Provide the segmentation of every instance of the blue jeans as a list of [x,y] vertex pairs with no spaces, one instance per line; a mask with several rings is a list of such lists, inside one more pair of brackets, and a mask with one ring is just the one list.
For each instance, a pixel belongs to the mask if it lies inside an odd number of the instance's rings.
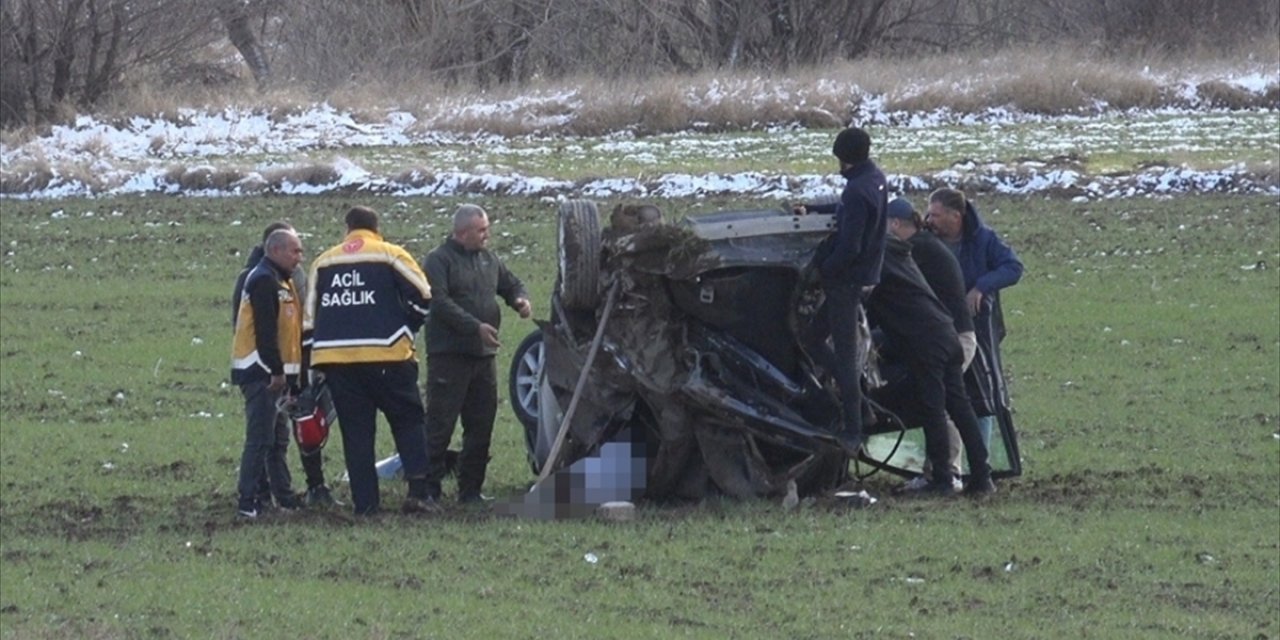
[[265,381],[241,384],[241,391],[244,398],[246,419],[245,442],[240,463],[238,486],[239,497],[243,500],[251,500],[257,496],[261,477],[264,472],[275,497],[292,496],[291,477],[286,460],[286,456],[290,435],[286,417],[276,410],[276,401],[280,394],[269,390]]

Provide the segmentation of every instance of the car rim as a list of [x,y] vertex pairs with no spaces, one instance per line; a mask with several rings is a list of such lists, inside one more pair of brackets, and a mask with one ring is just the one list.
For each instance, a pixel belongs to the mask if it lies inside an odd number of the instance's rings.
[[519,360],[516,373],[516,390],[519,404],[528,416],[536,417],[538,413],[538,377],[543,365],[543,343],[539,341],[528,349]]

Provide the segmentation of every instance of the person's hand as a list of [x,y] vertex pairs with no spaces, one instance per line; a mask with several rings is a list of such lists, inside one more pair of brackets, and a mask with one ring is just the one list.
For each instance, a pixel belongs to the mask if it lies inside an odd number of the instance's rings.
[[268,384],[267,389],[273,393],[278,393],[286,387],[286,377],[283,375],[272,375]]
[[803,204],[794,204],[790,206],[794,215],[800,216],[807,215],[808,212],[806,206]]
[[498,339],[498,330],[494,327],[486,323],[481,323],[478,331],[482,344],[488,347],[496,348],[500,347],[500,343]]
[[973,316],[978,316],[981,310],[984,297],[982,292],[975,288],[968,292],[966,298],[966,302]]
[[522,319],[528,319],[532,313],[532,309],[530,301],[526,298],[518,298],[515,302],[515,309]]

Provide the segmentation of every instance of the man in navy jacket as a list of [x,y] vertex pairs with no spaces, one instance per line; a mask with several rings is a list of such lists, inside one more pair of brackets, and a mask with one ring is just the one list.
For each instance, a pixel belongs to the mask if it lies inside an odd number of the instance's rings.
[[[869,158],[871,139],[865,131],[852,126],[838,133],[833,145],[833,153],[839,161],[840,173],[847,181],[839,202],[835,207],[835,233],[817,249],[812,263],[818,273],[825,297],[825,302],[817,331],[830,330],[835,353],[825,363],[835,379],[841,398],[843,424],[837,438],[842,448],[851,456],[855,455],[863,443],[861,369],[865,354],[859,353],[858,328],[863,297],[879,282],[886,240],[886,217],[887,190],[885,175]],[[821,207],[812,207],[813,212],[821,212]]]
[[[972,203],[958,190],[945,188],[936,190],[930,195],[926,221],[940,239],[951,249],[961,267],[967,292],[966,301],[973,316],[979,346],[987,356],[992,370],[992,386],[999,403],[1007,404],[999,346],[1006,333],[999,301],[999,290],[1017,284],[1025,269],[1014,251],[989,227],[984,224]],[[994,416],[979,416],[985,442],[989,442]]]

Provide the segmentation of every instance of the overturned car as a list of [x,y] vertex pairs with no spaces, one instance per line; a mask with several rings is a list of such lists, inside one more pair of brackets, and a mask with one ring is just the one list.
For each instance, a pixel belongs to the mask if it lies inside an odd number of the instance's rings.
[[[754,497],[825,494],[849,483],[851,463],[834,438],[840,412],[834,384],[806,350],[804,340],[822,302],[821,289],[805,273],[815,249],[833,231],[834,215],[794,215],[784,210],[734,210],[691,216],[677,224],[664,223],[654,207],[618,206],[606,228],[593,201],[568,201],[558,208],[558,277],[550,306],[550,319],[522,341],[512,361],[509,378],[511,405],[524,427],[530,465],[541,481],[527,500],[592,505],[614,500],[680,500],[715,495]],[[893,408],[904,402],[900,381],[883,379],[872,348],[863,379],[868,392],[869,440],[854,470],[883,469],[908,477],[918,474],[924,459],[923,432],[901,421]],[[998,428],[991,441],[991,461],[997,478],[1020,474],[1016,437],[999,368],[987,371]]]

